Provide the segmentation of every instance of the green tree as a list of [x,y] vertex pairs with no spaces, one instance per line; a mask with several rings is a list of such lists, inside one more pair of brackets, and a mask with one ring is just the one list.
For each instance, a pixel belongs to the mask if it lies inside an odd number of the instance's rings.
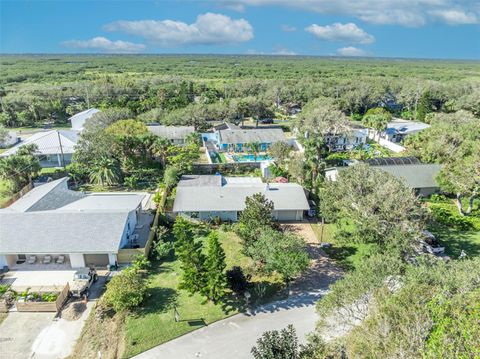
[[238,234],[244,243],[244,247],[247,248],[254,243],[262,229],[266,227],[272,227],[273,225],[272,213],[273,209],[273,202],[269,200],[261,193],[257,193],[245,199],[245,208],[242,212],[236,229]]
[[112,280],[107,284],[107,289],[104,295],[104,299],[115,311],[120,312],[126,310],[133,309],[141,304],[145,297],[147,287],[144,279],[138,272],[132,269],[127,269],[118,274],[120,275],[113,276]]
[[260,149],[261,146],[259,142],[252,142],[247,144],[247,149],[248,153],[252,155],[254,159],[254,162],[256,162]]
[[120,170],[117,161],[111,158],[105,157],[101,157],[94,162],[89,172],[89,177],[91,182],[103,186],[110,186],[119,183],[120,179]]
[[217,232],[211,232],[207,239],[207,245],[205,261],[205,284],[206,284],[204,292],[207,297],[215,303],[223,297],[227,284],[225,272],[226,265],[225,260],[225,253],[220,243]]
[[38,173],[41,169],[39,159],[35,154],[38,148],[35,144],[21,146],[16,153],[8,157],[0,158],[0,179],[10,182],[12,192],[17,192],[31,181],[32,176]]
[[292,150],[292,145],[291,147],[288,143],[282,142],[275,142],[269,147],[268,151],[271,156],[280,167],[283,167],[286,163]]
[[163,182],[165,185],[167,189],[172,189],[178,182],[179,178],[179,174],[177,168],[174,166],[167,166],[164,173],[164,177]]
[[202,292],[205,287],[205,257],[202,252],[202,244],[200,240],[196,240],[193,224],[180,216],[178,216],[173,227],[173,232],[175,236],[175,252],[181,262],[181,267],[182,271],[180,287],[181,288],[186,290],[192,294],[196,292]]
[[392,119],[392,114],[383,108],[374,108],[368,110],[364,116],[363,115],[362,122],[368,127],[374,129],[377,133],[382,132],[386,129],[387,125]]
[[320,209],[322,214],[327,220],[335,222],[339,226],[338,236],[348,242],[376,243],[382,247],[405,249],[410,248],[416,239],[421,238],[421,232],[425,229],[426,217],[425,209],[421,207],[412,189],[408,188],[404,182],[383,171],[371,167],[365,164],[358,164],[339,171],[336,182],[327,181],[320,193]]
[[252,348],[251,353],[255,359],[296,359],[300,358],[299,351],[298,339],[293,325],[289,325],[280,331],[275,330],[264,332],[261,337],[257,341],[256,346]]

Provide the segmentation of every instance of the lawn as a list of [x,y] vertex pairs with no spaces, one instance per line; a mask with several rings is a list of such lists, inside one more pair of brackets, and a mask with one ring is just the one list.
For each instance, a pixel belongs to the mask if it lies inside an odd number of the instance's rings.
[[[158,345],[211,323],[235,314],[243,307],[245,300],[236,298],[230,294],[224,304],[214,304],[198,294],[190,295],[185,291],[178,289],[180,269],[180,262],[172,257],[164,262],[155,262],[149,274],[148,297],[141,308],[134,313],[128,315],[125,322],[125,346],[124,357],[130,357]],[[233,232],[220,232],[220,238],[226,254],[227,269],[234,265],[238,265],[245,269],[246,273],[254,273],[253,261],[242,254],[240,240]],[[263,298],[259,298],[258,292],[252,289],[252,300],[259,303],[268,300],[272,300],[274,295],[282,286],[278,277],[270,276],[252,275],[251,282],[261,283]],[[180,321],[175,323],[173,306],[176,307],[180,317]]]
[[8,181],[2,180],[0,180],[0,207],[7,201],[11,198],[11,194],[9,194],[8,189],[9,184]]
[[480,200],[477,199],[474,204],[474,208],[471,215],[462,218],[458,213],[457,209],[453,201],[447,198],[426,200],[426,205],[431,208],[435,207],[444,209],[452,218],[456,218],[455,222],[461,221],[471,224],[464,229],[462,226],[456,225],[445,220],[439,220],[440,218],[435,219],[428,228],[439,240],[445,248],[445,253],[453,258],[457,258],[463,249],[469,256],[480,256]]
[[373,252],[375,248],[375,244],[355,243],[351,243],[347,244],[339,242],[335,237],[336,225],[334,224],[312,224],[312,227],[318,239],[322,243],[330,243],[333,245],[329,248],[324,248],[325,252],[340,265],[343,269],[348,270],[356,268],[361,261],[367,256]]

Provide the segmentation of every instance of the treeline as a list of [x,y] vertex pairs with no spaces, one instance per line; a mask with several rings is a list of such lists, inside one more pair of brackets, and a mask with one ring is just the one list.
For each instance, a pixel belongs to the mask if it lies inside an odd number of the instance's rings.
[[314,58],[294,58],[227,56],[86,56],[42,57],[5,56],[0,58],[0,124],[6,127],[41,126],[46,123],[65,124],[68,117],[89,107],[106,108],[126,108],[145,122],[160,121],[172,124],[198,124],[199,119],[223,119],[236,121],[245,116],[262,118],[271,116],[276,112],[283,113],[288,105],[295,104],[302,106],[319,97],[331,98],[340,111],[358,118],[371,108],[384,107],[400,117],[425,120],[430,112],[466,110],[480,116],[480,94],[479,65],[475,62],[358,60]]

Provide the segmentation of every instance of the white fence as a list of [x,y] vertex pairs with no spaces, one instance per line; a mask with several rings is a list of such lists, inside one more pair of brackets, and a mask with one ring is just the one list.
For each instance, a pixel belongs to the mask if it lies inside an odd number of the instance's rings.
[[373,140],[383,147],[384,147],[396,153],[398,153],[402,152],[406,150],[406,148],[400,145],[380,137],[377,135],[369,134],[369,138]]

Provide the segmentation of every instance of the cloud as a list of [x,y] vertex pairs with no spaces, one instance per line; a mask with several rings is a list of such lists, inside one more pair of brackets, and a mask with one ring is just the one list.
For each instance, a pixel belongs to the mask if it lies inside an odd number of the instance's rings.
[[142,37],[162,47],[175,47],[189,45],[220,45],[231,44],[249,41],[254,37],[252,27],[247,20],[243,19],[235,20],[222,14],[206,13],[198,16],[194,23],[188,24],[180,21],[166,20],[149,20],[127,21],[118,21],[105,25],[104,29],[108,31],[117,31]]
[[342,56],[358,57],[361,56],[368,56],[368,52],[365,52],[367,51],[355,47],[349,46],[350,47],[345,47],[337,49],[336,54]]
[[297,30],[296,27],[288,25],[287,26],[286,24],[281,26],[282,31],[287,32],[295,32]]
[[[473,0],[354,0],[277,0],[223,0],[223,2],[246,6],[283,6],[291,8],[295,8],[323,14],[329,14],[345,16],[353,16],[365,22],[375,24],[395,24],[412,27],[424,25],[430,20],[439,20],[448,24],[471,23],[473,16],[477,18],[480,16],[480,9],[477,2]],[[452,15],[455,19],[455,14],[448,14],[444,16],[436,14],[436,12],[448,12],[455,8],[455,11],[462,12],[467,16],[462,19],[469,21],[457,22],[451,20]]]
[[93,49],[113,53],[136,53],[142,51],[147,47],[143,44],[133,43],[119,40],[117,41],[112,41],[104,37],[95,37],[88,40],[71,40],[62,42],[61,45],[68,48],[77,49]]
[[472,12],[466,12],[459,10],[449,9],[451,10],[444,10],[432,11],[431,14],[435,17],[445,22],[450,25],[458,25],[471,24],[475,24],[479,22],[479,17]]
[[342,24],[340,23],[335,23],[331,25],[322,26],[315,24],[313,24],[304,29],[306,31],[312,33],[316,37],[322,40],[333,41],[338,41],[348,43],[369,44],[374,42],[375,38],[353,23]]

